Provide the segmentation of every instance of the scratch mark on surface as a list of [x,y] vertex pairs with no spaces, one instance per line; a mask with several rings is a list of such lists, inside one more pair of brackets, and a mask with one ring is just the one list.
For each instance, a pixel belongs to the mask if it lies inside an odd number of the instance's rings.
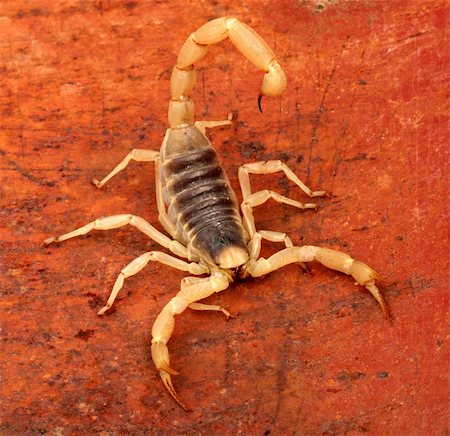
[[[311,161],[312,155],[312,150],[314,146],[318,141],[317,134],[321,119],[323,113],[326,111],[325,106],[325,102],[331,85],[333,81],[337,66],[337,62],[336,62],[326,80],[326,82],[321,98],[318,108],[313,119],[312,127],[311,136],[308,146],[308,163],[312,162]],[[350,38],[348,35],[340,50],[339,58],[341,58],[344,51]],[[309,178],[310,165],[308,165],[307,173]]]
[[[335,152],[333,159],[331,187],[332,191],[338,170],[339,165],[342,161],[341,156],[341,142],[345,137],[347,133],[349,126],[349,121],[350,115],[353,109],[355,98],[357,88],[360,81],[360,76],[358,75],[353,82],[352,93],[349,107],[343,124],[340,130],[338,140],[336,143]],[[365,55],[366,46],[364,46],[361,53],[360,60],[360,66],[362,65]],[[348,42],[349,37],[346,41]]]
[[[274,422],[278,422],[278,420],[284,399],[284,393],[287,381],[286,377],[287,361],[291,351],[291,339],[289,333],[290,326],[288,322],[284,326],[284,339],[280,351],[281,354],[278,367],[276,373],[277,379],[276,384],[277,396],[274,414]],[[277,299],[280,312],[277,316],[281,319],[285,319],[286,307],[286,303],[283,293],[278,293]]]
[[[44,181],[40,179],[33,176],[32,174],[25,170],[14,161],[9,159],[6,159],[7,164],[10,166],[22,176],[29,180],[30,181],[41,186],[49,186],[51,187],[55,185],[55,183],[51,181]],[[7,153],[3,150],[0,149],[0,155],[5,157]]]

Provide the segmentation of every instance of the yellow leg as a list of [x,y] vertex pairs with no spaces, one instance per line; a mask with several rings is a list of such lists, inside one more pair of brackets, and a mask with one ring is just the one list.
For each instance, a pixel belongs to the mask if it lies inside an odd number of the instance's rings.
[[123,286],[125,279],[134,275],[140,271],[151,261],[155,261],[183,271],[198,275],[204,274],[208,272],[207,268],[194,262],[189,263],[159,251],[151,251],[143,254],[135,259],[122,269],[114,284],[113,289],[108,299],[106,304],[97,314],[101,315],[111,308],[119,292]]
[[44,241],[45,245],[56,242],[60,242],[68,239],[86,234],[92,230],[108,230],[122,227],[129,224],[135,227],[150,238],[162,246],[168,249],[177,256],[188,258],[187,249],[182,244],[177,241],[171,239],[159,231],[144,219],[138,216],[130,214],[119,214],[121,215],[116,215],[99,218],[89,223],[84,226],[70,232],[57,237],[51,237]]
[[304,193],[311,197],[323,196],[326,191],[313,191],[301,181],[291,169],[284,163],[278,160],[271,161],[264,161],[245,164],[239,168],[238,176],[244,200],[247,199],[251,194],[251,187],[249,178],[249,174],[270,174],[282,171],[288,179],[295,183]]
[[193,310],[204,311],[221,311],[227,318],[227,319],[232,316],[227,310],[220,306],[216,305],[212,305],[200,303],[191,303],[188,307]]
[[250,239],[252,239],[256,231],[253,214],[253,207],[261,205],[271,198],[278,202],[290,205],[302,209],[313,209],[318,206],[314,203],[302,203],[281,195],[273,191],[267,190],[260,191],[253,193],[251,191],[250,174],[270,174],[281,171],[304,192],[311,197],[323,196],[326,191],[313,191],[302,182],[288,166],[279,160],[273,161],[264,161],[246,164],[240,167],[238,172],[238,176],[243,198],[241,205],[243,216],[244,229],[248,232]]
[[131,161],[144,162],[155,162],[155,173],[156,195],[157,205],[159,216],[159,220],[167,232],[175,239],[175,227],[168,217],[163,199],[161,182],[159,172],[159,165],[160,167],[159,158],[160,154],[159,151],[140,149],[134,149],[128,153],[122,161],[106,176],[100,181],[95,178],[91,181],[99,188],[102,187],[113,177],[126,168]]
[[271,198],[280,203],[287,204],[302,209],[314,209],[318,206],[314,203],[302,203],[281,195],[273,191],[268,190],[264,190],[253,193],[246,198],[241,204],[241,208],[243,216],[244,229],[248,232],[250,238],[252,238],[256,231],[253,213],[253,207],[261,205]]
[[128,164],[132,161],[145,162],[151,162],[156,161],[159,157],[159,152],[151,150],[139,149],[134,149],[130,152],[129,152],[123,160],[105,177],[100,181],[95,178],[94,177],[93,182],[99,189],[103,186],[113,177],[121,171],[126,168]]
[[227,125],[231,125],[232,123],[233,114],[229,112],[227,120],[217,121],[209,121],[205,120],[201,121],[197,121],[193,124],[202,132],[204,136],[206,132],[206,128],[211,128],[223,126]]

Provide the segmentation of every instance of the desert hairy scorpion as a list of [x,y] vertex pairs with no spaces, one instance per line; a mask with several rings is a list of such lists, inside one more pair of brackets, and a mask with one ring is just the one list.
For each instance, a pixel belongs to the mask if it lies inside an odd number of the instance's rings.
[[[375,283],[377,275],[370,267],[340,251],[309,245],[295,246],[285,233],[265,230],[256,230],[252,209],[271,199],[303,210],[317,207],[314,203],[301,203],[270,190],[251,192],[250,174],[266,174],[282,172],[309,197],[321,197],[325,191],[312,191],[282,162],[278,160],[249,163],[240,167],[238,174],[243,200],[240,205],[214,149],[205,134],[205,129],[232,124],[231,116],[222,121],[194,121],[194,104],[189,96],[196,83],[195,64],[207,54],[208,46],[218,43],[228,37],[241,53],[257,67],[265,72],[258,103],[262,96],[280,96],[286,88],[286,77],[271,48],[253,29],[235,18],[223,17],[206,23],[189,36],[181,48],[170,79],[169,126],[159,151],[135,148],[101,181],[94,179],[94,184],[100,188],[132,161],[155,162],[157,208],[161,224],[170,237],[159,231],[142,217],[129,214],[102,217],[75,230],[57,237],[48,238],[44,244],[59,242],[97,230],[106,230],[131,225],[171,252],[150,251],[139,256],[122,269],[116,280],[107,303],[98,313],[103,314],[112,306],[126,279],[142,270],[152,260],[189,273],[181,282],[181,289],[163,308],[152,326],[151,354],[156,367],[165,386],[177,403],[185,410],[190,410],[174,389],[171,376],[178,374],[171,366],[167,344],[174,330],[175,316],[181,314],[185,309],[221,311],[228,317],[230,313],[220,306],[198,303],[210,295],[226,290],[235,278],[259,277],[290,264],[317,261],[329,268],[349,275],[373,295],[386,315],[387,311],[382,297]],[[284,243],[285,248],[267,258],[260,257],[261,240]]]

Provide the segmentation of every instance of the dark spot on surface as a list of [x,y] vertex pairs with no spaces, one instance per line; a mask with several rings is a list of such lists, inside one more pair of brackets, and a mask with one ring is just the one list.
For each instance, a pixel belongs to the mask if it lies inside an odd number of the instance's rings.
[[284,162],[285,162],[289,161],[291,157],[288,153],[282,152],[281,153],[280,151],[278,159]]
[[20,18],[18,19],[24,18],[30,16],[35,17],[46,16],[50,16],[49,11],[45,9],[34,8],[27,11],[21,11],[16,14],[14,18]]
[[132,1],[125,3],[124,6],[126,9],[131,10],[135,8],[138,4],[138,2]]
[[352,228],[351,231],[367,231],[368,229],[368,227],[367,226],[363,226],[363,227],[356,228]]
[[333,388],[329,388],[328,387],[327,392],[333,393],[337,393],[341,391],[340,389]]
[[378,378],[383,379],[388,378],[389,374],[389,372],[385,371],[381,372],[380,371],[377,375]]
[[368,83],[366,81],[361,79],[358,83],[361,85],[365,85]]
[[345,160],[347,161],[358,161],[367,159],[367,154],[365,153],[359,153],[354,156],[348,159]]
[[96,294],[88,292],[83,295],[86,296],[90,298],[89,302],[88,303],[90,308],[96,310],[103,305],[103,301],[101,297],[100,299],[100,296]]
[[240,155],[246,158],[252,158],[260,156],[261,152],[264,152],[266,148],[265,145],[258,141],[254,141],[246,143],[245,143],[238,141],[238,146],[240,153]]
[[357,380],[362,378],[365,377],[365,374],[361,372],[352,372],[342,371],[337,375],[337,379],[341,381],[348,381]]
[[403,241],[405,237],[405,235],[399,235],[394,238],[398,241]]
[[93,335],[95,331],[90,329],[82,330],[82,329],[74,336],[77,338],[86,341]]

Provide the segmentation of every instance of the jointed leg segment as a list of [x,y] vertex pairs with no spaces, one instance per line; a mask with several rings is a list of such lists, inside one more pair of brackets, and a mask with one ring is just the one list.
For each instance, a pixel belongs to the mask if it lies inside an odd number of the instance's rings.
[[113,177],[125,168],[131,161],[146,162],[152,162],[157,160],[159,156],[159,152],[151,150],[141,149],[134,149],[130,152],[129,152],[123,160],[105,177],[100,181],[94,178],[93,182],[97,187],[101,188],[105,184]]
[[197,128],[205,135],[206,131],[206,128],[211,128],[229,125],[233,124],[232,123],[233,114],[229,112],[227,120],[215,121],[211,121],[207,120],[197,121],[194,123]]
[[314,209],[318,206],[314,203],[303,203],[296,201],[270,190],[262,190],[249,195],[241,204],[241,208],[243,216],[243,224],[251,239],[256,231],[253,213],[253,207],[261,205],[271,198],[278,202],[302,209]]
[[86,234],[92,230],[108,230],[122,227],[129,224],[135,227],[150,238],[176,255],[181,257],[188,258],[187,249],[180,243],[169,238],[155,228],[143,218],[132,214],[119,214],[121,215],[116,215],[99,218],[75,230],[57,237],[51,237],[44,241],[45,245],[55,242],[60,242],[68,239]]
[[325,195],[325,191],[313,191],[301,181],[291,169],[284,163],[279,160],[273,160],[269,161],[263,161],[245,164],[239,168],[238,176],[244,199],[248,198],[251,194],[251,187],[249,178],[249,174],[271,174],[277,172],[283,171],[287,178],[293,182],[306,194],[310,197],[316,197]]
[[144,162],[155,162],[155,173],[156,195],[157,204],[159,215],[159,221],[167,232],[174,238],[175,234],[175,229],[167,214],[162,194],[162,189],[159,171],[159,151],[140,149],[134,149],[128,153],[122,161],[106,176],[100,181],[95,178],[91,181],[99,188],[103,187],[110,179],[126,168],[131,161]]
[[122,269],[116,280],[111,293],[106,304],[97,314],[101,315],[111,308],[119,292],[123,286],[125,279],[134,275],[140,271],[151,261],[159,262],[182,271],[188,272],[191,274],[201,275],[206,273],[207,269],[203,266],[193,262],[189,263],[159,251],[151,251],[143,254],[131,261],[126,267]]
[[246,164],[240,167],[238,173],[239,181],[243,197],[241,208],[243,215],[244,227],[249,234],[250,238],[252,239],[256,231],[252,209],[264,203],[271,198],[278,202],[290,205],[302,209],[313,209],[318,206],[314,203],[302,203],[281,195],[273,191],[267,190],[259,191],[252,194],[249,174],[268,174],[283,171],[287,178],[293,182],[304,192],[311,197],[323,196],[326,191],[313,191],[302,182],[288,166],[279,160],[272,161],[263,161]]
[[221,312],[228,318],[232,316],[227,310],[220,306],[216,305],[212,305],[200,303],[192,303],[188,306],[191,310],[204,311],[219,311]]

